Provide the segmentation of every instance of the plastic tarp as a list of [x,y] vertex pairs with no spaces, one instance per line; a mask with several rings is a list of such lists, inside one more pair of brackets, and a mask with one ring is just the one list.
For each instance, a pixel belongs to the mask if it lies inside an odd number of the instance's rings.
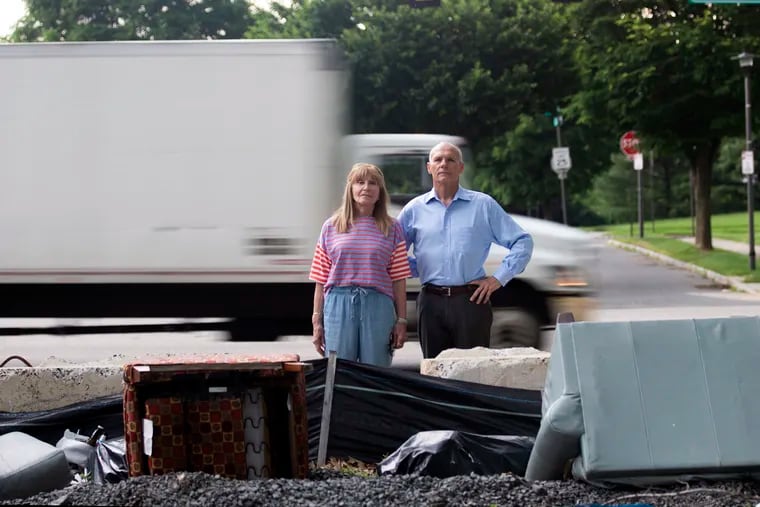
[[443,478],[458,475],[488,475],[508,473],[524,476],[527,464],[534,441],[533,437],[482,435],[446,430],[420,432],[408,439],[403,445],[378,464],[378,474],[416,474]]
[[760,469],[760,365],[760,317],[733,317],[729,318],[623,322],[580,322],[558,325],[544,393],[545,413],[526,473],[527,479],[547,479],[562,468],[564,460],[577,448],[572,470],[575,477],[593,482],[644,485],[696,478],[729,478],[756,474]]
[[[535,437],[540,423],[540,391],[513,389],[428,376],[413,372],[338,360],[334,386],[327,456],[340,457],[351,457],[370,463],[377,463],[418,432],[434,430],[451,430],[486,435],[524,436]],[[327,359],[313,361],[313,371],[307,376],[307,393],[310,457],[317,457]]]
[[124,432],[122,394],[107,396],[51,410],[28,412],[0,412],[0,434],[16,431],[22,432],[55,446],[64,435],[66,430],[88,433],[93,430],[99,425],[103,427],[108,438],[115,438],[123,436]]
[[[392,368],[382,368],[338,359],[335,380],[327,456],[339,458],[354,458],[370,463],[377,463],[418,432],[434,430],[451,430],[484,435],[521,436],[536,437],[541,417],[541,392],[506,388],[427,376],[414,372]],[[89,431],[99,425],[103,426],[109,439],[123,436],[122,394],[118,394],[49,411],[21,413],[0,413],[0,434],[12,431],[21,431],[54,445],[67,429]],[[306,374],[309,447],[309,459],[317,459],[327,364],[327,359],[312,360],[313,369]]]

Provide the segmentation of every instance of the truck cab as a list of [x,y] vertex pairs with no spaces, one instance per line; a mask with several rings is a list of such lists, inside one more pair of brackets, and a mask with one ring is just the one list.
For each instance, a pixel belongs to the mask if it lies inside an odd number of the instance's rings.
[[[596,247],[593,237],[584,231],[546,220],[512,214],[513,218],[534,238],[534,253],[525,271],[492,295],[491,301],[494,311],[490,346],[497,348],[516,346],[539,346],[541,328],[553,326],[559,313],[572,312],[576,320],[583,320],[593,308],[593,292],[592,271],[596,256]],[[459,146],[462,151],[465,165],[462,184],[467,187],[474,169],[472,153],[465,139],[457,136],[426,134],[365,134],[345,137],[344,151],[351,161],[373,163],[383,170],[391,200],[391,214],[397,215],[408,200],[432,188],[432,181],[426,169],[429,150],[438,142],[448,142]],[[407,297],[409,328],[411,334],[416,333],[416,300],[421,288],[419,279],[414,278],[407,280]],[[492,274],[509,250],[493,243],[485,267],[486,274]]]

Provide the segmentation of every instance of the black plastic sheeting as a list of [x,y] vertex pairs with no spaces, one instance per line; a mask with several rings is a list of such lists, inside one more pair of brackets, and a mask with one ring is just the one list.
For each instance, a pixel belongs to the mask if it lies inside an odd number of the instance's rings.
[[0,412],[0,435],[14,431],[20,431],[55,446],[63,436],[66,429],[71,431],[89,435],[96,429],[98,425],[103,426],[105,435],[109,438],[118,438],[124,435],[122,394],[116,394],[51,410],[31,412]]
[[458,475],[490,475],[510,472],[519,476],[524,476],[535,439],[531,437],[484,435],[444,430],[420,432],[413,436],[394,452],[378,464],[378,473],[382,475],[391,474],[416,474],[442,478]]
[[[450,430],[483,435],[521,436],[536,437],[541,416],[541,391],[513,389],[427,376],[414,372],[392,368],[382,368],[338,359],[336,371],[327,456],[339,458],[355,458],[368,463],[378,463],[418,432],[436,430]],[[48,411],[16,413],[0,412],[0,434],[21,431],[53,445],[61,438],[65,429],[88,434],[100,424],[109,439],[123,436],[122,395],[117,394]],[[327,363],[326,359],[311,361],[314,369],[306,374],[309,452],[310,459],[317,459]]]
[[[368,463],[377,463],[418,432],[434,430],[449,430],[486,435],[536,436],[541,418],[541,391],[513,389],[428,376],[393,368],[384,368],[338,360],[336,369],[327,456],[344,458],[352,457]],[[312,361],[313,371],[307,376],[307,393],[310,459],[317,458],[327,359]]]

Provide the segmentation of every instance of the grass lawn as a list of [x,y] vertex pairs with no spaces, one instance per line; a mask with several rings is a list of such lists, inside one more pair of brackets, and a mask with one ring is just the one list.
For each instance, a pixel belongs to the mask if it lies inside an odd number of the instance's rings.
[[[645,222],[644,239],[638,239],[638,223],[634,223],[632,229],[629,223],[589,228],[591,230],[606,232],[619,241],[637,245],[685,262],[691,263],[727,276],[741,276],[745,282],[760,282],[760,273],[756,270],[750,272],[747,255],[715,249],[711,251],[702,251],[692,245],[676,238],[691,236],[692,227],[690,218],[665,219],[655,221],[653,233],[651,222]],[[733,213],[712,216],[712,238],[728,239],[748,244],[748,226],[746,213]],[[758,217],[756,213],[755,218],[755,233],[756,245],[759,238],[757,234]]]

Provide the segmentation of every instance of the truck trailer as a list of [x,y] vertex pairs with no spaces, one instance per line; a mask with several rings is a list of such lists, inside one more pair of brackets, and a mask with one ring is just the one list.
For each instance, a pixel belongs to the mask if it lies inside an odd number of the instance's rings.
[[[469,154],[465,139],[440,135],[346,135],[350,106],[350,73],[334,40],[243,40],[215,41],[66,42],[0,45],[0,258],[0,318],[216,318],[227,322],[233,339],[270,340],[279,335],[310,334],[314,284],[307,277],[321,223],[338,207],[349,166],[356,161],[376,162],[385,172],[395,201],[426,187],[424,160],[434,143],[444,140],[457,143]],[[555,285],[561,274],[584,277],[579,259],[564,249],[544,264],[540,239],[526,275],[499,291],[495,321],[495,344],[529,343],[537,339],[538,327],[554,320],[558,295],[586,301],[593,287],[586,280],[570,289]],[[535,239],[543,226],[563,227],[540,221],[523,224]],[[409,281],[410,305],[419,289],[419,282]],[[500,316],[512,316],[500,327]],[[495,247],[494,256],[504,255]]]

